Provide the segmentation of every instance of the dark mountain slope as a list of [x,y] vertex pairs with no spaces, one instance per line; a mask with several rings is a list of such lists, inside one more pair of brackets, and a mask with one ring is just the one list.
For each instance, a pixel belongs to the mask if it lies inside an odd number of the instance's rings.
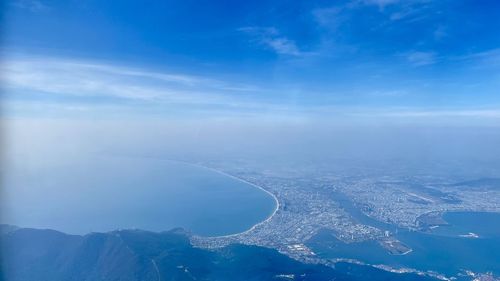
[[336,269],[319,265],[304,264],[289,258],[273,250],[254,246],[232,245],[216,251],[210,251],[192,247],[186,234],[179,230],[157,233],[135,230],[114,231],[107,233],[92,233],[84,236],[70,235],[55,231],[20,228],[8,228],[4,226],[1,231],[2,255],[2,280],[9,281],[68,281],[76,280],[87,281],[178,280],[323,280],[422,280],[427,278],[409,274],[394,274],[370,267],[351,264],[340,264]]

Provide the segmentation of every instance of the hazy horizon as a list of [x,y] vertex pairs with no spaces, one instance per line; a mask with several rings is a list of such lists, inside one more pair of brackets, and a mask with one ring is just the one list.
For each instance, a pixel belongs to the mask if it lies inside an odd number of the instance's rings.
[[173,0],[157,1],[115,1],[7,0],[0,3],[0,277],[4,281],[129,280],[351,280],[422,280],[491,281],[499,279],[500,240],[500,1],[455,0],[227,1]]

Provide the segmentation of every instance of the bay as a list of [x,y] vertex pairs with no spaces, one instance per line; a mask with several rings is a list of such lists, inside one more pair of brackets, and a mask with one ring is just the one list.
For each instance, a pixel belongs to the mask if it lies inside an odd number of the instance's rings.
[[209,169],[184,163],[147,158],[107,157],[91,157],[87,159],[66,160],[62,162],[49,161],[40,163],[22,162],[4,168],[4,188],[2,196],[2,223],[35,228],[48,228],[75,234],[82,234],[132,228],[154,231],[165,231],[177,227],[181,227],[200,235],[207,236],[227,235],[244,231],[266,218],[274,211],[275,201],[270,195],[250,184]]

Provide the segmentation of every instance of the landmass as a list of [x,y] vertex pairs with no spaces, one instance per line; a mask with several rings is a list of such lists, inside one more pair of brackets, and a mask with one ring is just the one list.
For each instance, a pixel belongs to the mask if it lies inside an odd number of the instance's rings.
[[415,280],[432,281],[431,277],[421,276],[414,272],[392,272],[388,270],[341,260],[334,267],[318,264],[303,263],[279,253],[275,250],[263,247],[234,244],[214,250],[207,250],[193,247],[189,240],[189,233],[179,229],[159,233],[137,230],[123,230],[104,233],[92,233],[85,235],[70,235],[52,230],[4,227],[0,225],[2,248],[2,267],[0,273],[1,280],[16,281],[27,280],[50,281],[84,280],[91,281],[114,280],[128,281],[137,280],[151,281],[170,280],[218,280],[222,281],[247,280],[344,280],[348,281],[363,280],[381,281],[386,280],[401,280],[406,281]]
[[[411,247],[398,240],[395,234],[406,231],[425,231],[433,227],[447,224],[441,216],[444,211],[475,211],[500,212],[500,190],[495,188],[456,189],[455,185],[446,183],[451,179],[426,176],[419,177],[397,176],[362,175],[355,176],[321,169],[259,169],[252,165],[246,166],[240,162],[236,165],[218,162],[206,162],[200,164],[256,185],[272,194],[278,202],[278,209],[265,221],[242,233],[219,237],[210,237],[192,236],[191,241],[196,247],[214,249],[233,244],[255,245],[273,249],[287,256],[302,262],[324,264],[329,262],[318,257],[314,251],[307,246],[308,241],[324,229],[331,231],[337,239],[345,243],[354,243],[373,240],[378,242],[382,249],[393,255],[404,255],[413,253]],[[445,279],[449,277],[429,271],[427,274]]]

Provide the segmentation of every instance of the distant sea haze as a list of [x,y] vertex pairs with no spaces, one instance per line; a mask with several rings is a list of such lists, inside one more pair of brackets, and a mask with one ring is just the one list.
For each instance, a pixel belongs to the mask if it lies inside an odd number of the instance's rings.
[[206,168],[179,162],[146,158],[108,157],[97,157],[54,164],[48,167],[31,163],[8,167],[5,180],[5,197],[1,223],[11,224],[24,227],[48,228],[74,234],[84,234],[90,232],[104,232],[113,230],[134,228],[153,231],[164,231],[179,227],[203,236],[214,236],[227,235],[242,232],[269,217],[275,209],[276,203],[272,196],[255,186]]

